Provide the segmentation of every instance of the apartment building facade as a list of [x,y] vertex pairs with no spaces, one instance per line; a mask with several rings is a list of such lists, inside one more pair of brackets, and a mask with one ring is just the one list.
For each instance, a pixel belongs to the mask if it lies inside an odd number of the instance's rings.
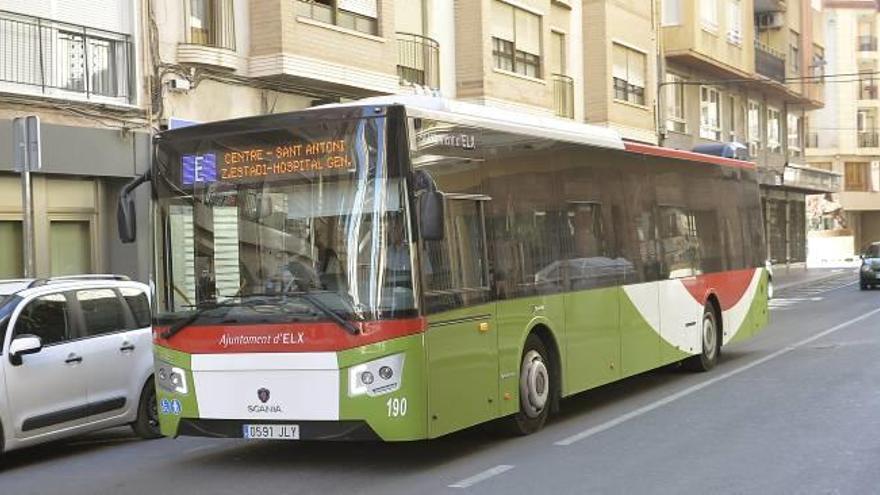
[[[96,272],[119,272],[145,279],[149,253],[148,246],[124,246],[117,241],[115,207],[120,187],[148,166],[149,134],[144,106],[139,5],[133,0],[95,0],[88,2],[36,0],[0,0],[0,144],[0,236],[4,254],[0,260],[0,278],[24,276],[22,183],[13,166],[12,118],[36,113],[41,119],[42,169],[33,175],[34,244],[34,276],[44,276]],[[142,204],[142,215],[146,218],[146,204]]]
[[866,244],[880,240],[880,124],[878,117],[880,102],[878,68],[880,57],[878,46],[880,3],[873,0],[855,0],[843,1],[827,0],[824,27],[828,50],[828,72],[838,74],[853,74],[826,86],[826,106],[810,115],[807,156],[811,166],[835,172],[843,176],[843,187],[839,194],[812,198],[813,205],[811,218],[810,241],[818,258],[833,260],[851,258],[859,253]]
[[810,168],[804,154],[806,112],[824,105],[820,77],[825,69],[824,36],[821,28],[822,6],[818,0],[664,0],[661,16],[662,32],[661,48],[664,62],[661,141],[664,146],[683,149],[721,142],[736,142],[744,144],[759,168],[768,255],[775,263],[806,261],[806,195],[836,190],[840,177],[832,172]]

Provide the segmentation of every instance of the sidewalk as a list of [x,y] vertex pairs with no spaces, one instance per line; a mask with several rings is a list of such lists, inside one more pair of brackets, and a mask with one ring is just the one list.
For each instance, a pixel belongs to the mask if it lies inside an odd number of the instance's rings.
[[774,290],[778,291],[788,288],[794,287],[849,274],[855,278],[858,274],[855,268],[807,268],[805,264],[801,263],[792,264],[787,267],[783,264],[777,265],[772,265]]

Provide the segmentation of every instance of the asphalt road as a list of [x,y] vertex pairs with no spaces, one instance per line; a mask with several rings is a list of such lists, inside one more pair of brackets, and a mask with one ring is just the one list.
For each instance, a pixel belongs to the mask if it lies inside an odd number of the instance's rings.
[[772,323],[760,337],[725,349],[722,363],[710,373],[694,374],[671,368],[651,372],[565,400],[561,412],[543,431],[526,438],[501,438],[478,428],[430,442],[394,444],[252,442],[185,438],[144,442],[136,439],[124,428],[7,454],[0,462],[0,494],[94,494],[409,493],[700,493],[880,493],[880,291],[860,292],[851,273],[841,278],[780,292],[772,306]]

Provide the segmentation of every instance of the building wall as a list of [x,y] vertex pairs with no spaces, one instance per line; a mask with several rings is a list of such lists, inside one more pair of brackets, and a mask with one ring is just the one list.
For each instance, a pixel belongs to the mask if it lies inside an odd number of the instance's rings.
[[[584,38],[581,51],[584,69],[584,91],[585,116],[588,123],[611,127],[618,131],[625,139],[657,144],[656,104],[658,36],[658,3],[633,0],[584,0],[583,19]],[[646,54],[645,101],[643,105],[618,100],[614,98],[612,49],[614,42]]]

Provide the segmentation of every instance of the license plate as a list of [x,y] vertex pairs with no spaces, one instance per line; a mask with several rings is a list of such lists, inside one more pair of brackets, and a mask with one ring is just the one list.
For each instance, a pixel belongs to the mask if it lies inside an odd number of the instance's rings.
[[243,438],[250,439],[267,439],[290,440],[298,440],[300,437],[299,426],[294,424],[245,424],[243,427]]

